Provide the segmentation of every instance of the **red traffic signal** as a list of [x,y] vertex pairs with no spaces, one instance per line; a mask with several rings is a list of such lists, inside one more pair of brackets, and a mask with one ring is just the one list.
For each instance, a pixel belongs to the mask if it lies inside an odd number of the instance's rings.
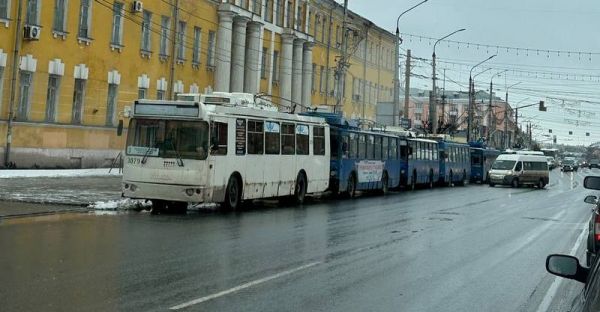
[[547,107],[544,106],[544,101],[540,101],[539,104],[539,111],[547,111]]

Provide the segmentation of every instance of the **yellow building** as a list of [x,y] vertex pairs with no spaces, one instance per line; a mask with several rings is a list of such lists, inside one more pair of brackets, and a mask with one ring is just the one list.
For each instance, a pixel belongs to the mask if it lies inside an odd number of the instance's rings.
[[[8,121],[12,115],[9,161],[18,167],[92,167],[109,165],[124,146],[124,138],[116,135],[116,126],[124,108],[138,98],[161,99],[175,98],[178,93],[214,91],[264,93],[282,106],[335,106],[337,99],[335,69],[341,56],[343,29],[343,7],[332,0],[269,0],[240,1],[188,0],[117,1],[109,0],[0,0],[0,155],[6,156]],[[340,108],[347,117],[374,119],[376,102],[392,101],[393,71],[393,35],[350,11],[347,21],[348,65]]]

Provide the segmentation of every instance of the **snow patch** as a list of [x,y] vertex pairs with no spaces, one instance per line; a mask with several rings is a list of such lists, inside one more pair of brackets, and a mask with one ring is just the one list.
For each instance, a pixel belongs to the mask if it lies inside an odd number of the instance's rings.
[[122,176],[118,169],[113,169],[109,172],[109,168],[101,168],[97,169],[58,169],[36,170],[0,170],[0,179],[13,178],[47,177],[79,177],[102,176]]
[[143,209],[151,207],[151,203],[143,201],[130,199],[129,198],[125,199],[105,201],[101,201],[95,202],[89,205],[88,208],[98,210],[124,210]]

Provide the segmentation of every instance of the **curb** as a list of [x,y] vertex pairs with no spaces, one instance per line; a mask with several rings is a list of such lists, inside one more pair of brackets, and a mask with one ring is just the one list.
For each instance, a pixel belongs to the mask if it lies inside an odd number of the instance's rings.
[[56,210],[39,212],[35,212],[19,214],[4,215],[0,215],[0,221],[4,219],[10,219],[21,218],[30,217],[41,216],[59,214],[68,213],[72,213],[76,212],[81,213],[86,213],[92,210],[88,209],[65,209],[63,210]]

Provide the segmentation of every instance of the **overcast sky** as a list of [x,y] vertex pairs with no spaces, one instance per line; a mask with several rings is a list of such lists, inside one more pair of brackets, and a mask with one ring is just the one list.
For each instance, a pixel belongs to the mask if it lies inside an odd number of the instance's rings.
[[[475,70],[474,74],[491,67],[492,69],[478,76],[476,80],[476,89],[489,89],[490,77],[506,69],[510,71],[494,78],[494,91],[503,98],[506,86],[521,82],[509,91],[509,102],[514,107],[517,102],[523,101],[520,105],[546,101],[549,112],[538,112],[536,107],[521,109],[523,121],[533,117],[539,128],[533,132],[539,137],[552,129],[560,144],[584,144],[600,141],[600,36],[600,3],[596,0],[555,1],[551,0],[430,0],[424,4],[403,16],[400,21],[400,32],[428,37],[440,38],[460,28],[468,29],[449,38],[451,40],[482,44],[536,49],[599,53],[595,54],[583,53],[554,53],[486,48],[481,46],[441,42],[436,49],[438,73],[446,69],[446,90],[467,90],[470,68],[490,55],[497,54],[495,58]],[[349,0],[349,9],[369,19],[382,28],[395,32],[396,17],[403,11],[420,2],[420,0],[402,1],[376,0]],[[413,55],[428,61],[415,60],[413,73],[429,77],[433,74],[430,61],[434,42],[403,36],[402,50],[411,49]],[[431,89],[431,80],[412,78],[411,87]],[[438,74],[440,87],[444,78]]]

